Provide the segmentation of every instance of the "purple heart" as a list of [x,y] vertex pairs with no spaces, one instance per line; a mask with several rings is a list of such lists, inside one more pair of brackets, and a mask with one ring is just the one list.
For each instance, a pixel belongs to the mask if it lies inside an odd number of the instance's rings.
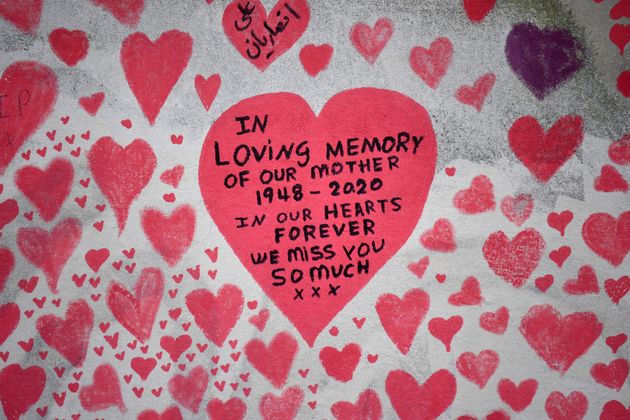
[[512,69],[538,99],[543,100],[545,96],[551,92],[563,82],[573,76],[583,66],[583,47],[568,30],[562,29],[539,28],[531,23],[519,23],[513,27],[506,40],[505,52],[508,62]]

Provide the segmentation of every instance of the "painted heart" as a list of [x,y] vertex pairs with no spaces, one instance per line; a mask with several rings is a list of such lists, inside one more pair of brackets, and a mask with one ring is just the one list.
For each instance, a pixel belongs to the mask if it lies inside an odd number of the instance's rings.
[[80,242],[82,235],[82,227],[80,221],[74,218],[69,218],[61,221],[49,232],[39,228],[19,228],[17,235],[17,244],[23,256],[35,266],[44,272],[49,288],[53,294],[57,294],[57,285],[59,277],[66,263]]
[[69,66],[74,66],[87,55],[89,47],[89,41],[85,32],[78,30],[71,31],[64,28],[55,28],[49,35],[48,40],[53,51],[57,57]]
[[591,250],[614,266],[619,266],[624,260],[630,249],[630,210],[621,214],[616,218],[607,213],[599,213],[591,214],[584,223],[582,227],[582,237]]
[[207,388],[209,380],[209,376],[205,369],[199,365],[190,370],[187,376],[176,374],[168,381],[168,388],[174,400],[187,409],[194,413],[198,412],[204,394]]
[[451,405],[455,398],[457,387],[455,376],[447,370],[441,369],[432,374],[423,384],[418,384],[413,376],[402,370],[391,371],[387,376],[385,386],[386,391],[395,410],[401,420],[422,419],[430,420],[436,419]]
[[630,290],[630,276],[623,276],[617,280],[613,279],[607,279],[604,284],[604,287],[606,292],[614,304],[618,304],[621,300]]
[[577,295],[594,294],[599,293],[599,287],[596,274],[593,268],[588,265],[584,265],[579,269],[577,278],[573,279],[567,280],[563,286],[563,290],[568,294]]
[[482,298],[479,282],[474,276],[468,276],[462,284],[460,291],[451,294],[448,299],[449,304],[456,306],[465,306],[480,305],[483,301],[483,296]]
[[270,392],[263,395],[259,404],[259,412],[264,420],[289,419],[293,419],[295,418],[304,399],[304,393],[298,386],[287,388],[279,397]]
[[142,411],[138,416],[136,420],[183,420],[183,418],[179,407],[175,406],[171,406],[165,410],[161,413],[151,409]]
[[511,240],[501,231],[492,233],[486,240],[483,246],[483,254],[489,266],[495,274],[507,282],[518,288],[524,284],[538,265],[545,247],[545,242],[539,232],[530,228],[520,232]]
[[610,144],[608,151],[608,155],[613,162],[619,165],[630,165],[630,134],[626,134],[621,138]]
[[57,98],[57,78],[50,68],[40,63],[32,61],[20,61],[7,66],[0,80],[0,91],[3,95],[3,117],[0,121],[0,166],[0,175],[2,175],[22,145],[39,127],[46,119],[50,113]]
[[521,226],[529,217],[533,209],[534,202],[530,194],[520,194],[514,197],[508,195],[501,200],[500,206],[503,213],[507,218],[517,226]]
[[329,44],[316,45],[312,44],[307,44],[300,51],[299,57],[303,67],[308,74],[313,77],[317,76],[322,71],[327,67],[333,54],[333,47]]
[[320,361],[326,372],[329,376],[341,382],[349,382],[353,377],[354,372],[361,358],[361,347],[355,343],[349,343],[340,350],[329,346],[323,348],[319,354]]
[[31,366],[23,369],[19,364],[12,364],[7,366],[0,371],[0,400],[7,420],[19,420],[39,399],[45,387],[46,381],[46,373],[40,366]]
[[214,100],[219,90],[221,83],[221,78],[219,74],[214,74],[206,78],[200,74],[196,74],[194,81],[195,87],[200,100],[206,111],[208,111]]
[[486,73],[476,80],[473,86],[464,85],[458,88],[455,94],[456,99],[464,104],[472,106],[480,113],[487,96],[494,86],[496,79],[496,75],[493,73]]
[[189,248],[193,239],[195,228],[195,211],[190,205],[181,205],[174,210],[170,215],[166,215],[157,209],[149,208],[142,211],[141,216],[141,222],[142,228],[153,247],[160,254],[170,267],[176,265]]
[[210,420],[242,420],[245,416],[247,409],[246,404],[239,398],[234,397],[224,402],[217,398],[215,398],[209,401],[206,411]]
[[378,420],[382,419],[382,406],[378,395],[373,389],[366,389],[365,391],[361,392],[356,403],[345,401],[341,401],[334,403],[331,407],[331,412],[336,420],[353,420],[357,419],[368,420]]
[[602,363],[597,363],[593,365],[590,371],[592,378],[598,383],[609,388],[619,391],[623,386],[625,384],[629,374],[630,366],[629,362],[625,359],[616,359],[608,364]]
[[393,25],[390,19],[386,18],[381,18],[376,21],[373,28],[363,22],[353,25],[350,32],[350,38],[354,46],[361,55],[371,64],[373,64],[389,41],[394,31]]
[[499,356],[494,350],[483,350],[477,355],[471,352],[462,353],[457,359],[456,366],[460,374],[475,384],[481,389],[485,387],[490,378],[495,372],[499,364]]
[[[19,213],[19,207],[17,201],[13,199],[8,199],[0,203],[0,231],[7,225],[12,222],[16,218]],[[2,288],[0,286],[0,291]]]
[[128,84],[143,112],[152,126],[153,125],[162,107],[187,65],[192,53],[192,39],[189,34],[176,30],[162,33],[154,43],[143,33],[137,32],[127,37],[123,42],[120,53],[120,59]]
[[578,391],[573,391],[567,396],[558,391],[553,391],[548,397],[545,403],[545,410],[551,420],[581,420],[585,416],[588,409],[588,401],[585,395]]
[[518,384],[515,384],[511,379],[501,379],[498,384],[497,389],[500,397],[510,408],[516,412],[522,412],[530,405],[535,395],[538,388],[538,381],[534,379],[528,379],[524,380]]
[[43,0],[22,0],[18,1],[4,1],[0,3],[0,16],[1,16],[21,31],[27,33],[35,33],[40,21],[42,8],[43,4]]
[[75,367],[80,367],[85,359],[94,322],[94,314],[91,308],[85,300],[80,299],[69,303],[65,316],[65,319],[51,314],[42,316],[37,320],[36,327],[42,338],[47,344],[58,352]]
[[88,251],[85,255],[85,260],[88,265],[95,273],[98,272],[103,263],[109,258],[110,254],[109,249],[105,248],[99,249],[92,249]]
[[439,218],[434,224],[433,228],[426,231],[421,236],[420,241],[423,246],[428,249],[441,252],[452,252],[456,250],[457,246],[454,237],[454,228],[451,222],[445,218]]
[[602,411],[599,418],[601,420],[613,420],[626,419],[630,417],[630,405],[626,408],[623,403],[616,400],[612,400],[604,404]]
[[601,167],[601,171],[599,176],[595,178],[593,186],[594,190],[600,192],[627,192],[629,188],[628,183],[623,176],[614,166],[606,164]]
[[624,55],[626,45],[630,42],[630,25],[615,24],[611,28],[609,34],[609,39],[618,47],[620,55]]
[[479,23],[486,17],[495,6],[496,0],[463,0],[463,5],[466,13],[468,17],[472,22]]
[[14,267],[15,263],[15,259],[12,252],[7,248],[0,248],[0,292],[4,290],[5,283],[12,271]]
[[164,278],[162,272],[156,268],[144,268],[140,274],[133,289],[133,294],[118,282],[112,281],[110,284],[107,295],[107,306],[118,321],[124,327],[139,340],[144,343],[150,338],[153,326],[162,297],[164,288]]
[[270,341],[269,345],[265,345],[263,341],[256,339],[250,340],[246,345],[244,350],[248,360],[263,376],[269,380],[274,387],[278,388],[282,388],[286,382],[296,355],[298,351],[298,343],[292,335],[286,332],[280,332]]
[[509,65],[519,78],[538,99],[542,100],[581,69],[584,61],[584,50],[582,46],[573,36],[569,30],[563,29],[545,28],[541,29],[530,22],[515,24],[506,39],[505,52]]
[[20,317],[20,308],[16,304],[12,302],[8,302],[0,306],[0,345],[2,345],[11,335],[15,330],[19,323]]
[[60,158],[56,158],[43,170],[33,166],[27,166],[18,170],[15,175],[15,181],[16,185],[29,201],[38,211],[44,221],[52,221],[58,214],[64,202],[71,190],[74,174],[74,169],[72,164],[66,159]]
[[469,188],[458,191],[453,198],[453,203],[454,207],[464,214],[478,214],[495,209],[494,187],[490,179],[484,175],[478,175],[473,178]]
[[155,358],[149,358],[135,357],[131,360],[130,365],[133,371],[137,373],[142,380],[146,380],[150,374],[157,365],[157,362]]
[[236,286],[230,284],[226,284],[220,288],[216,296],[208,290],[204,289],[200,289],[192,291],[185,296],[186,304],[188,309],[194,317],[195,322],[207,338],[219,347],[222,347],[225,341],[239,319],[243,309],[244,299],[241,289]]
[[89,166],[96,183],[109,202],[118,223],[119,235],[124,230],[127,220],[130,206],[146,186],[151,178],[157,163],[156,157],[151,147],[146,141],[139,139],[135,140],[124,148],[117,143],[110,137],[101,137],[92,147],[87,155]]
[[133,28],[138,24],[144,9],[144,0],[91,0],[92,3],[103,8],[113,15],[119,22]]
[[[409,238],[421,214],[435,170],[436,142],[428,115],[421,106],[399,93],[369,88],[344,91],[330,99],[318,116],[314,115],[307,103],[297,95],[285,93],[262,95],[242,101],[229,109],[214,123],[205,140],[199,164],[199,181],[205,205],[214,221],[240,260],[260,286],[295,326],[310,346],[322,330]],[[349,140],[350,156],[360,155],[379,167],[376,178],[346,171],[329,179],[332,162],[336,169]],[[375,208],[372,200],[359,199],[344,209],[336,204],[343,188],[359,191],[376,188],[385,201]],[[310,275],[322,286],[317,299],[304,293],[300,301],[293,286],[301,278],[310,283]],[[273,172],[291,174],[295,182],[284,190],[284,185],[265,186]],[[324,253],[326,264],[308,262],[309,258],[293,255],[301,245],[307,253]],[[233,183],[238,173],[250,179],[243,187]],[[338,277],[352,274],[352,282],[344,282],[340,293]],[[290,214],[301,219],[301,223],[284,223]],[[264,128],[262,115],[247,123],[247,118],[256,114],[264,110]],[[280,265],[270,265],[271,258],[281,261]],[[367,261],[370,272],[360,269]],[[260,217],[267,218],[261,225],[256,222]],[[416,188],[405,188],[405,183],[412,183]],[[250,175],[237,172],[249,169]],[[244,126],[234,123],[238,117]],[[235,135],[242,129],[246,131],[240,136]],[[353,141],[353,136],[366,136]],[[303,313],[315,314],[304,318]],[[306,139],[297,144],[295,139]]]
[[442,37],[434,40],[431,44],[428,49],[418,46],[411,49],[409,60],[412,69],[431,89],[436,89],[440,82],[447,72],[451,62],[453,53],[453,47],[451,42],[448,38]]
[[530,346],[547,364],[550,368],[564,374],[578,358],[585,354],[602,332],[603,326],[594,313],[588,312],[578,312],[563,316],[553,306],[545,304],[531,307],[526,315],[522,318],[519,330]]
[[407,354],[412,344],[418,328],[429,309],[430,303],[430,298],[428,294],[420,289],[412,289],[404,295],[402,299],[393,294],[384,294],[379,297],[375,307],[382,325],[388,336],[397,347],[402,354]]
[[97,92],[89,96],[86,96],[79,98],[79,104],[90,116],[95,116],[100,108],[105,98],[105,92]]
[[554,229],[558,230],[562,236],[564,236],[565,230],[568,225],[573,219],[573,214],[570,210],[566,210],[559,213],[553,212],[548,215],[547,220],[548,225]]
[[303,34],[308,26],[310,19],[310,9],[307,0],[298,0],[278,1],[271,11],[267,14],[264,6],[260,0],[250,0],[243,6],[241,0],[233,0],[224,10],[222,22],[224,32],[237,51],[248,61],[259,69],[263,71],[278,58],[292,47]]
[[160,181],[175,188],[177,188],[179,184],[184,173],[184,169],[185,169],[183,165],[177,165],[172,168],[163,172],[160,176]]
[[447,352],[450,352],[452,339],[463,326],[463,318],[457,315],[446,319],[438,317],[431,319],[428,324],[428,329],[430,333],[444,344]]
[[487,331],[500,335],[502,335],[506,331],[510,316],[509,315],[509,311],[506,306],[502,306],[494,312],[486,312],[481,315],[479,321],[480,327]]
[[169,336],[162,336],[160,339],[160,346],[168,353],[171,358],[172,362],[177,362],[179,358],[192,344],[192,338],[188,335],[184,334],[176,338]]
[[516,156],[530,172],[534,176],[541,182],[546,182],[573,156],[583,140],[583,122],[582,117],[574,115],[567,115],[558,119],[546,133],[535,117],[531,116],[523,116],[514,122],[508,133],[510,147]]
[[117,407],[122,414],[127,411],[121,393],[120,384],[117,372],[110,364],[102,364],[95,368],[93,375],[93,383],[89,385],[84,385],[79,392],[79,400],[82,408],[90,412],[100,411],[112,407]]

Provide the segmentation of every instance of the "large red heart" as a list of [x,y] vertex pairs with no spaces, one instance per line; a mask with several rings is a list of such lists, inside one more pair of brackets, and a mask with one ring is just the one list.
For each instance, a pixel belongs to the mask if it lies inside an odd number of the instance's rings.
[[242,312],[244,302],[244,298],[241,289],[236,286],[230,284],[226,284],[220,288],[216,296],[208,290],[204,289],[197,289],[187,294],[185,299],[187,307],[193,316],[195,321],[206,337],[216,345],[221,347],[236,324]]
[[60,158],[56,158],[43,170],[33,166],[26,166],[17,171],[15,178],[16,185],[33,205],[36,207],[40,215],[44,221],[51,221],[56,217],[71,189],[74,173],[74,169],[71,163],[66,159]]
[[107,305],[116,319],[139,340],[144,343],[150,338],[152,329],[159,306],[162,298],[164,286],[164,278],[162,272],[156,268],[144,268],[140,274],[134,287],[133,294],[127,290],[124,286],[117,282],[113,281],[110,285],[107,296]]
[[602,332],[603,326],[594,313],[588,312],[573,313],[563,317],[552,305],[538,305],[530,308],[527,314],[522,318],[519,330],[532,348],[547,364],[551,368],[564,374],[578,358],[585,354]]
[[310,10],[307,0],[298,0],[278,1],[268,15],[260,0],[252,0],[245,2],[241,0],[234,0],[225,8],[222,20],[223,29],[229,40],[243,57],[262,71],[293,46],[306,30],[310,19]]
[[141,224],[144,231],[155,250],[162,256],[169,266],[174,266],[181,258],[191,245],[194,234],[195,226],[195,211],[190,205],[182,205],[177,208],[169,215],[165,215],[160,211],[156,209],[150,208],[143,210],[141,217]]
[[7,279],[12,271],[15,264],[15,259],[12,252],[7,248],[0,248],[0,292],[3,290]]
[[5,303],[7,304],[0,305],[0,346],[4,343],[13,332],[19,324],[20,316],[20,311],[19,306],[12,302]]
[[558,119],[546,133],[535,117],[531,116],[524,116],[516,120],[510,129],[508,134],[510,146],[516,156],[537,179],[546,183],[576,151],[582,142],[584,136],[583,131],[583,121],[580,116],[572,115],[567,115]]
[[436,419],[450,406],[455,398],[457,388],[455,376],[447,370],[441,369],[431,375],[424,384],[418,384],[413,376],[402,370],[391,371],[387,376],[385,387],[393,407],[400,418],[404,420],[419,419],[427,420]]
[[149,182],[157,163],[156,157],[151,147],[146,141],[139,139],[135,140],[124,148],[117,143],[110,137],[102,137],[92,146],[87,156],[90,168],[96,183],[109,202],[116,217],[120,234],[124,230],[131,204],[139,195]]
[[26,33],[35,33],[40,21],[42,8],[43,4],[43,0],[22,0],[18,1],[4,1],[0,2],[0,16],[6,19],[16,27]]
[[5,415],[8,420],[17,420],[31,408],[39,399],[45,387],[46,381],[46,373],[40,366],[31,366],[24,369],[18,364],[10,364],[0,371],[0,401],[2,404]]
[[162,34],[154,43],[144,33],[138,32],[127,37],[123,42],[120,53],[120,59],[127,81],[143,112],[152,126],[162,107],[187,65],[192,53],[192,39],[189,34],[176,30],[171,30]]
[[87,55],[89,47],[89,41],[85,32],[78,30],[71,31],[64,28],[55,28],[49,35],[49,42],[53,51],[57,57],[69,66],[74,66]]
[[582,235],[585,242],[595,253],[606,260],[614,266],[618,266],[622,263],[630,249],[630,210],[621,214],[616,218],[609,214],[605,213],[597,213],[590,215],[584,223],[582,229]]
[[[204,144],[199,165],[199,182],[206,208],[235,253],[264,291],[291,321],[309,345],[345,305],[353,298],[408,239],[421,215],[434,174],[437,150],[435,137],[429,116],[422,106],[398,92],[369,88],[344,91],[330,99],[317,117],[300,96],[287,93],[266,94],[243,100],[222,114],[209,131]],[[284,177],[283,181],[269,181],[267,176]],[[355,162],[351,171],[348,161]]]
[[85,359],[92,329],[93,327],[94,315],[92,309],[82,298],[69,304],[66,313],[66,318],[64,319],[52,314],[41,316],[37,321],[37,329],[45,342],[51,347],[56,350],[74,366],[78,367],[82,365]]
[[57,97],[57,78],[50,68],[37,62],[29,61],[21,61],[12,64],[6,68],[0,80],[0,92],[2,92],[2,105],[0,112],[3,116],[0,120],[0,168],[0,176],[2,174],[26,139],[30,137],[45,120],[51,111]]
[[24,257],[34,265],[42,270],[47,277],[47,282],[52,293],[56,294],[58,280],[63,268],[81,240],[82,232],[82,226],[78,219],[72,218],[61,220],[50,232],[50,233],[40,228],[19,228],[17,235],[17,245]]

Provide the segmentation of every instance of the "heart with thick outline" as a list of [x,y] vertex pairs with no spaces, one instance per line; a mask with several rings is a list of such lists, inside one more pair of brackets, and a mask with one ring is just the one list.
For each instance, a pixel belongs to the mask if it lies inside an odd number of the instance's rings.
[[[202,150],[199,166],[199,182],[206,208],[237,256],[263,290],[295,326],[307,343],[312,346],[319,333],[374,276],[408,239],[421,216],[434,175],[437,153],[435,136],[428,113],[420,104],[397,92],[371,88],[360,88],[342,92],[329,99],[317,117],[302,97],[288,93],[266,94],[243,100],[223,113],[209,131]],[[289,180],[266,182],[267,171],[284,173]],[[341,173],[319,176],[324,164],[343,169]],[[359,171],[358,161],[370,162],[370,171]],[[281,220],[288,213],[301,216],[300,220]],[[253,227],[254,215],[266,220]],[[241,173],[247,179],[241,187],[237,180]],[[337,275],[343,269],[345,278],[334,278],[333,267]],[[269,258],[265,263],[255,263],[259,256]],[[349,168],[348,161],[357,163],[352,173]],[[302,299],[298,295],[298,289],[304,289]],[[225,187],[233,181],[238,183],[231,188]],[[339,147],[345,148],[341,156]]]

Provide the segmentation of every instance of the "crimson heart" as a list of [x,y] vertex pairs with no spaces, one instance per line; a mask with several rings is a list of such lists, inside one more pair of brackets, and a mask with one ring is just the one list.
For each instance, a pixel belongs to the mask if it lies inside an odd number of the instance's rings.
[[79,98],[79,103],[82,108],[91,116],[95,116],[102,104],[105,98],[105,92],[97,92],[89,96],[86,96]]
[[217,94],[221,84],[221,78],[219,74],[214,74],[205,79],[201,74],[196,74],[194,81],[196,90],[202,104],[207,111],[208,111],[214,100]]
[[7,304],[0,305],[0,346],[4,343],[15,330],[19,323],[20,317],[20,311],[19,306],[12,302],[5,303]]
[[144,33],[138,32],[127,37],[123,42],[120,53],[120,59],[127,81],[143,112],[152,126],[153,125],[162,107],[187,65],[192,53],[192,39],[189,34],[176,30],[162,33],[154,43]]
[[110,137],[101,137],[92,147],[87,155],[89,166],[96,183],[109,202],[115,214],[120,234],[124,230],[128,216],[130,206],[146,186],[151,178],[157,163],[156,157],[151,147],[146,141],[139,139],[135,140],[124,148],[117,143]]
[[176,375],[171,378],[168,383],[168,388],[174,400],[186,408],[194,413],[198,412],[203,396],[207,388],[209,380],[209,376],[203,367],[198,366],[190,370],[188,376]]
[[187,307],[193,316],[195,321],[206,337],[216,345],[221,347],[236,324],[242,312],[244,301],[243,295],[241,289],[231,284],[226,284],[220,288],[216,295],[205,289],[194,290],[187,294],[185,299]]
[[496,0],[463,0],[463,5],[466,13],[470,20],[477,23],[481,22],[495,6]]
[[46,373],[40,366],[32,366],[23,369],[19,364],[10,364],[0,371],[0,401],[2,404],[5,415],[8,420],[17,420],[31,408],[39,399],[45,387],[46,381]]
[[385,389],[396,412],[401,419],[421,419],[425,420],[436,419],[451,405],[455,398],[457,387],[455,376],[447,370],[441,369],[432,374],[423,384],[418,384],[412,375],[402,370],[391,371],[386,378]]
[[376,21],[373,28],[364,23],[356,23],[351,29],[350,34],[350,38],[354,46],[357,50],[370,64],[374,64],[376,60],[389,41],[394,31],[392,22],[387,18],[381,18]]
[[87,411],[92,412],[103,410],[112,407],[118,407],[119,411],[123,413],[127,411],[121,394],[120,383],[117,372],[110,364],[101,364],[94,371],[92,384],[83,386],[79,392],[79,398],[81,406]]
[[[0,232],[3,228],[3,227],[10,223],[18,216],[19,212],[19,207],[17,201],[13,199],[8,199],[0,203]],[[1,285],[0,288],[1,291]]]
[[462,353],[457,360],[456,365],[458,370],[465,378],[478,385],[480,389],[484,388],[490,378],[496,370],[499,364],[499,356],[494,350],[483,350],[477,355],[471,352]]
[[138,415],[137,420],[182,420],[183,418],[179,407],[175,406],[171,406],[162,412],[161,414],[156,411],[151,409],[145,410]]
[[412,69],[430,88],[435,89],[447,72],[451,62],[453,51],[453,47],[451,41],[447,38],[437,38],[431,44],[428,49],[419,46],[412,48],[409,59],[410,65]]
[[22,0],[18,1],[6,1],[0,2],[0,15],[11,23],[23,32],[28,33],[35,33],[40,21],[42,8],[43,4],[43,0]]
[[355,404],[345,401],[341,401],[334,403],[331,407],[331,411],[334,417],[338,420],[351,420],[355,419],[372,420],[378,420],[382,419],[382,409],[380,400],[378,394],[371,389],[367,389],[360,394],[358,399]]
[[119,283],[114,281],[110,284],[107,296],[107,305],[116,319],[130,332],[139,340],[144,343],[150,338],[152,329],[159,306],[162,298],[164,286],[164,278],[162,272],[156,268],[146,268],[142,270],[134,287],[133,294],[127,290],[124,286]]
[[295,386],[286,389],[279,397],[269,392],[263,395],[260,401],[259,410],[261,415],[264,420],[289,419],[293,419],[295,418],[304,398],[304,393],[299,387]]
[[89,47],[89,41],[85,32],[78,30],[70,31],[64,28],[56,28],[49,35],[49,42],[53,51],[57,57],[69,66],[74,66],[87,55]]
[[70,303],[68,306],[65,319],[56,316],[51,314],[42,316],[37,320],[37,329],[45,342],[51,347],[56,350],[74,366],[78,367],[82,365],[86,355],[94,320],[94,315],[92,309],[83,298]]
[[333,54],[333,47],[328,44],[323,44],[318,46],[313,44],[308,44],[301,49],[299,54],[300,60],[305,70],[310,76],[314,77],[327,67]]
[[2,92],[2,112],[3,118],[0,118],[0,167],[1,176],[22,145],[37,129],[46,119],[52,110],[57,97],[57,78],[50,68],[40,63],[32,61],[20,61],[9,65],[5,70],[0,81],[0,92]]
[[242,420],[244,417],[247,410],[246,404],[239,398],[234,397],[224,402],[217,398],[212,399],[207,406],[207,413],[210,420]]
[[590,215],[584,223],[582,229],[582,235],[585,242],[591,250],[614,266],[619,266],[623,261],[630,250],[630,210],[621,214],[616,218],[607,213],[597,213]]
[[141,218],[141,224],[144,231],[155,250],[162,256],[169,266],[174,266],[181,258],[191,245],[194,234],[195,226],[195,211],[190,205],[182,205],[177,208],[169,215],[165,215],[157,209],[148,208],[142,211]]
[[428,114],[418,103],[396,92],[369,88],[344,91],[330,99],[317,117],[300,96],[287,93],[266,94],[242,101],[223,113],[210,129],[204,144],[199,164],[199,183],[206,208],[237,256],[263,290],[292,322],[305,340],[311,346],[320,332],[398,250],[408,239],[421,215],[434,174],[436,157],[436,141]]
[[42,170],[34,166],[26,166],[17,171],[15,178],[16,185],[33,205],[36,207],[40,215],[44,221],[51,221],[56,217],[60,210],[71,189],[74,173],[74,169],[71,163],[67,159],[57,158],[50,163],[46,169]]
[[19,228],[17,235],[17,245],[24,257],[34,265],[42,270],[47,276],[47,282],[52,293],[57,294],[57,285],[59,277],[66,263],[80,242],[82,235],[82,226],[78,219],[72,218],[61,220],[49,233],[41,228]]
[[516,156],[537,179],[546,183],[574,154],[582,142],[584,136],[583,131],[583,121],[580,116],[572,115],[567,115],[558,119],[546,133],[535,117],[531,116],[525,116],[518,119],[514,122],[508,133],[510,147]]
[[564,374],[578,358],[585,354],[602,332],[603,326],[594,313],[588,312],[573,313],[563,317],[552,305],[538,305],[530,308],[527,314],[522,318],[519,330],[532,348],[547,364],[551,368]]
[[280,388],[285,384],[289,374],[298,349],[297,341],[288,332],[279,332],[271,341],[268,346],[258,339],[250,340],[246,345],[244,350],[248,360],[259,372],[269,380],[274,387]]
[[319,357],[322,364],[327,374],[333,378],[341,382],[347,382],[351,380],[361,357],[361,349],[359,345],[355,343],[349,343],[341,350],[337,350],[336,348],[328,346],[323,348],[320,352]]
[[545,403],[545,410],[551,420],[561,420],[582,419],[585,415],[588,409],[588,401],[585,395],[578,391],[573,391],[567,396],[558,391],[553,391],[548,397]]
[[4,289],[5,283],[13,269],[15,263],[15,259],[12,252],[7,248],[0,248],[0,292]]
[[144,0],[91,0],[94,4],[103,8],[109,12],[120,22],[130,27],[135,27],[138,23],[141,17],[141,15],[144,9]]
[[279,57],[293,46],[306,30],[310,19],[310,10],[307,0],[300,0],[278,1],[268,15],[263,4],[260,0],[249,0],[243,7],[241,0],[234,0],[224,10],[222,22],[224,32],[237,51],[248,61],[263,71]]
[[384,330],[402,354],[407,354],[410,348],[418,328],[429,309],[430,303],[430,298],[428,294],[420,289],[411,289],[401,298],[393,294],[384,294],[380,296],[375,306]]

